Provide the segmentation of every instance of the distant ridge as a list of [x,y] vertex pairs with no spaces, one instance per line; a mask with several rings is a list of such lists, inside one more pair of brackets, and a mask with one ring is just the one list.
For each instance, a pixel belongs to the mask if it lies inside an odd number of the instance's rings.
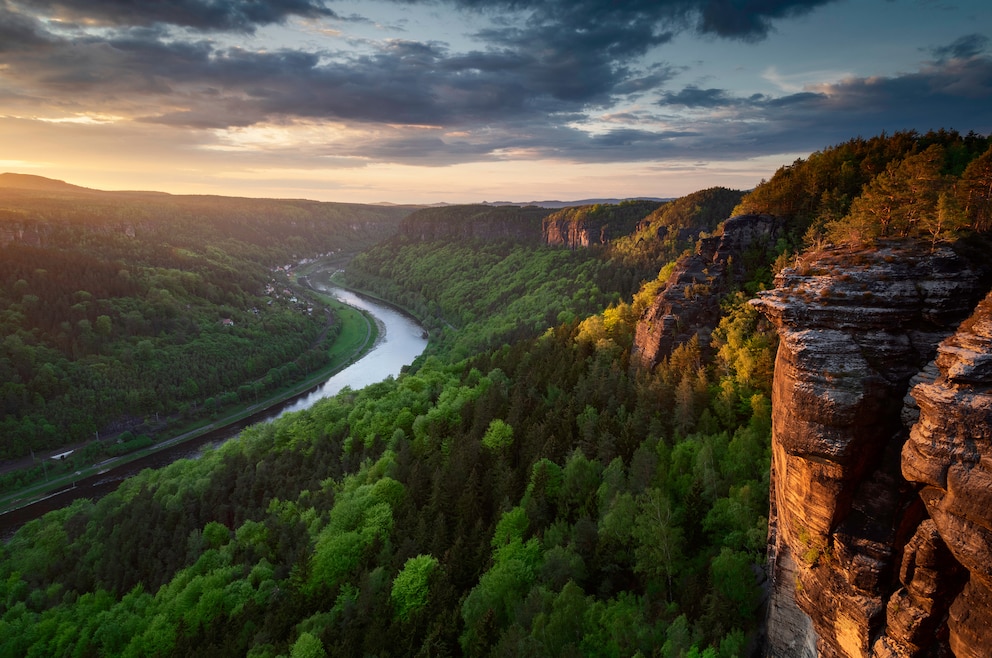
[[[130,195],[151,195],[174,196],[165,192],[136,190],[122,191],[108,191],[74,185],[64,181],[37,175],[7,172],[0,174],[0,188],[40,191]],[[566,201],[556,200],[528,201],[519,202],[507,201],[481,202],[482,205],[497,207],[502,206],[533,206],[552,209],[557,209],[598,204],[618,204],[624,201],[640,200],[644,201],[669,202],[677,197],[641,197],[624,198],[595,198]],[[457,205],[472,205],[441,202],[430,204],[418,204],[382,202],[362,205],[418,207],[443,207]],[[181,195],[185,196],[205,196],[203,195]]]
[[665,202],[672,201],[674,197],[667,198],[651,197],[642,197],[616,198],[596,198],[575,200],[571,201],[549,200],[539,201],[517,202],[500,201],[490,202],[483,201],[482,205],[501,206],[507,205],[524,206],[535,206],[549,208],[561,208],[599,204],[618,204],[624,201],[642,200],[644,201]]
[[[476,205],[496,207],[509,206],[527,207],[532,206],[553,209],[559,209],[599,204],[611,204],[615,205],[627,201],[650,201],[663,203],[675,200],[678,197],[651,197],[641,196],[639,197],[615,198],[595,198],[566,201],[556,200],[530,201],[484,201],[476,203],[462,203],[438,202],[427,204],[421,204],[420,207],[427,207],[440,208],[452,206],[465,206]],[[386,202],[380,202],[374,205],[416,205],[414,204],[397,204]]]
[[56,191],[95,192],[95,190],[67,183],[65,181],[48,178],[36,175],[15,173],[0,173],[0,187],[9,188],[25,189],[47,191]]
[[143,196],[174,196],[165,192],[138,190],[132,190],[110,191],[80,186],[68,183],[64,181],[36,175],[6,172],[8,173],[0,173],[0,189],[13,189],[37,191],[85,194]]

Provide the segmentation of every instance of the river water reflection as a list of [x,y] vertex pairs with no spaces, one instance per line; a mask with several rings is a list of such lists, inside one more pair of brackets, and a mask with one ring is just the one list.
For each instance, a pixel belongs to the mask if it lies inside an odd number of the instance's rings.
[[285,409],[282,413],[308,408],[319,399],[335,395],[346,387],[358,389],[383,380],[390,376],[398,376],[404,366],[409,364],[425,350],[427,343],[423,328],[407,315],[346,290],[312,281],[314,288],[347,304],[368,312],[374,316],[379,324],[380,338],[374,349],[353,365],[332,376],[321,386]]
[[109,469],[96,475],[81,478],[70,487],[34,503],[0,515],[0,538],[6,539],[21,525],[50,511],[67,505],[78,498],[98,498],[114,490],[122,481],[146,468],[160,468],[179,459],[195,457],[207,446],[216,446],[237,436],[242,429],[253,424],[270,421],[286,413],[309,408],[319,400],[336,394],[346,387],[358,389],[400,374],[404,366],[408,365],[425,350],[427,341],[423,328],[410,317],[390,307],[340,288],[312,281],[314,288],[347,304],[370,313],[379,326],[379,337],[375,346],[361,358],[307,392],[230,425],[210,431],[199,437],[156,452],[147,456]]

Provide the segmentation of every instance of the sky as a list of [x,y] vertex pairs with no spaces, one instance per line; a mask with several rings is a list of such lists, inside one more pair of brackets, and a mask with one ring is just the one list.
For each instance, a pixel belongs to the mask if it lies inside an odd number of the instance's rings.
[[748,190],[785,164],[851,138],[909,129],[992,133],[992,2],[977,0],[0,0],[0,171],[35,174],[95,188],[371,203],[452,203],[678,196],[716,185]]

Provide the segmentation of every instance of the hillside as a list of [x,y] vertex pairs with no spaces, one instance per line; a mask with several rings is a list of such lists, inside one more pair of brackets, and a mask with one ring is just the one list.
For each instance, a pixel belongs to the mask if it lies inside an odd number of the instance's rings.
[[500,241],[507,240],[524,244],[539,244],[541,240],[541,221],[550,211],[544,208],[532,206],[455,205],[420,209],[405,219],[400,228],[400,235],[413,240],[423,241],[438,240],[477,240]]
[[0,173],[0,188],[8,188],[24,190],[53,192],[76,193],[97,193],[98,191],[70,184],[63,181],[35,175],[14,173]]
[[[212,413],[216,408],[255,398],[326,362],[327,346],[336,336],[333,315],[290,285],[286,267],[323,255],[343,258],[394,232],[409,209],[310,202],[97,191],[35,176],[6,174],[0,186],[0,368],[0,432],[4,433],[0,461],[52,450],[98,437],[115,437],[121,433],[150,434],[164,430],[164,419],[177,423]],[[88,459],[97,459],[109,447],[97,445]]]
[[[764,539],[769,405],[763,382],[739,380],[733,363],[740,349],[769,361],[770,343],[753,340],[742,347],[732,337],[754,329],[755,315],[742,302],[730,307],[717,335],[728,344],[719,357],[703,357],[698,345],[681,347],[649,376],[627,368],[634,323],[646,299],[622,300],[638,288],[608,247],[576,250],[503,241],[413,240],[406,236],[376,247],[355,260],[402,300],[422,300],[428,317],[450,320],[450,339],[402,377],[337,397],[246,433],[217,452],[139,477],[97,503],[83,502],[24,527],[0,555],[5,652],[54,651],[54,644],[109,655],[283,654],[318,645],[329,655],[408,655],[422,650],[457,655],[608,653],[684,653],[710,647],[722,658],[741,654],[755,637],[759,592],[751,566],[761,560]],[[66,600],[28,592],[73,591]],[[58,640],[43,631],[52,624],[67,630]],[[99,632],[114,617],[121,634]]]
[[663,204],[652,201],[626,201],[616,205],[595,204],[559,210],[544,218],[542,230],[545,244],[575,248],[597,245],[606,245],[617,239],[631,234],[649,214]]
[[992,620],[989,536],[989,319],[992,138],[941,131],[854,139],[796,161],[748,194],[715,188],[661,206],[603,245],[544,245],[537,209],[452,207],[415,213],[388,239],[355,256],[346,278],[420,314],[432,332],[432,351],[401,375],[256,427],[200,458],[141,474],[98,502],[83,500],[25,526],[0,551],[0,653],[7,655],[284,655],[656,656],[684,658],[984,655]]

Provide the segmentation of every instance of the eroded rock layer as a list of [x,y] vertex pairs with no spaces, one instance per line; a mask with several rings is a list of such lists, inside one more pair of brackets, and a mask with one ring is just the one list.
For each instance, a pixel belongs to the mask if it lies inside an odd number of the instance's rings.
[[935,381],[917,384],[912,392],[921,413],[902,451],[902,471],[907,479],[923,486],[920,494],[937,532],[954,559],[943,560],[944,564],[961,564],[966,581],[962,591],[954,597],[949,607],[948,642],[956,657],[989,656],[992,651],[992,298],[991,294],[978,307],[974,315],[961,325],[957,332],[939,346],[936,362],[939,373]]
[[719,320],[721,292],[739,281],[740,271],[734,271],[733,259],[740,261],[750,248],[765,248],[774,244],[783,227],[781,222],[768,215],[738,215],[725,220],[721,234],[701,239],[695,253],[680,260],[659,295],[637,323],[631,360],[642,368],[652,368],[669,355],[674,347],[688,341],[695,335],[700,335],[700,344],[709,345],[708,335]]
[[609,204],[598,204],[565,208],[555,211],[543,219],[543,243],[553,246],[563,246],[574,249],[606,244],[616,238],[628,235],[636,229],[642,220],[661,205],[659,202],[643,200],[630,200],[617,205]]
[[[874,251],[826,251],[779,274],[775,290],[764,293],[753,303],[778,327],[780,338],[773,391],[772,523],[769,550],[774,588],[769,619],[769,656],[808,656],[810,642],[795,643],[796,634],[804,631],[794,609],[788,630],[775,620],[795,604],[807,617],[819,656],[926,656],[945,631],[945,617],[956,614],[948,599],[960,589],[961,573],[954,568],[955,545],[945,537],[933,506],[954,510],[954,522],[975,522],[946,501],[949,494],[923,493],[903,477],[902,447],[907,437],[906,420],[927,424],[932,404],[918,396],[920,410],[903,408],[910,386],[935,386],[917,382],[939,375],[927,367],[938,345],[973,308],[985,285],[973,266],[948,248],[931,252],[892,244]],[[941,481],[921,480],[934,490]],[[975,601],[989,592],[975,588]],[[972,630],[966,619],[958,625]]]

